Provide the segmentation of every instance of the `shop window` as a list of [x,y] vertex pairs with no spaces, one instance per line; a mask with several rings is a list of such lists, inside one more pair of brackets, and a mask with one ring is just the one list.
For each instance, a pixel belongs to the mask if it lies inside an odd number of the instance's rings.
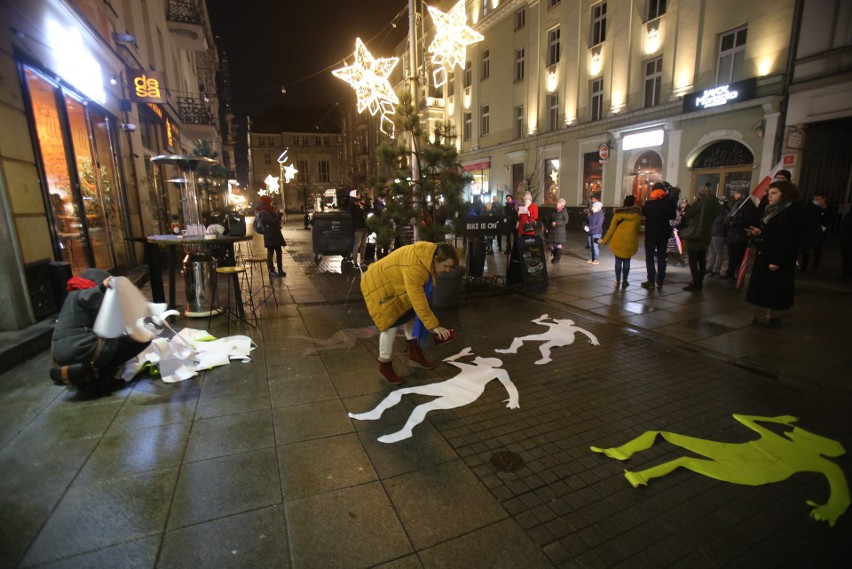
[[25,68],[26,85],[32,109],[42,167],[55,240],[54,245],[58,258],[71,264],[73,274],[77,274],[92,266],[108,270],[128,262],[129,258],[125,237],[121,202],[113,146],[116,135],[113,122],[94,105],[62,92],[59,88],[32,69]]
[[555,205],[559,196],[559,177],[560,161],[557,159],[546,159],[544,163],[544,170],[545,174],[543,179],[544,185],[544,194],[542,202],[545,205]]
[[601,194],[603,166],[599,156],[598,151],[583,154],[583,191],[584,203],[589,203],[590,199],[593,195],[599,198]]
[[719,197],[730,197],[737,188],[748,188],[751,184],[754,155],[743,145],[733,140],[726,140],[715,143],[702,151],[693,163],[693,167],[690,187],[686,193],[688,197],[692,197],[697,193],[697,189],[709,183]]
[[654,183],[662,180],[662,157],[655,151],[644,151],[637,159],[632,172],[633,180],[632,184],[633,192],[638,206],[642,204],[649,198],[650,190]]

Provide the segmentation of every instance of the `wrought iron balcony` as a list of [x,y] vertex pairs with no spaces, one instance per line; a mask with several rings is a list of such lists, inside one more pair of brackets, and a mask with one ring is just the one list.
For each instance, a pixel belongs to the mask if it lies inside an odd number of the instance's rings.
[[173,22],[179,22],[189,24],[202,25],[202,19],[197,0],[168,0],[167,16],[167,20]]
[[185,124],[214,125],[214,118],[209,104],[202,99],[190,97],[177,97],[178,109],[181,121]]

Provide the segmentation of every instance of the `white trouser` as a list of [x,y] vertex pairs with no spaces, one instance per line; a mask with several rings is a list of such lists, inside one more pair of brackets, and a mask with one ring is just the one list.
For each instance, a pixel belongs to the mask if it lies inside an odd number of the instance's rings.
[[379,361],[384,362],[392,362],[394,341],[398,330],[402,326],[407,340],[414,339],[413,331],[414,323],[413,319],[400,326],[393,327],[381,332],[379,340]]

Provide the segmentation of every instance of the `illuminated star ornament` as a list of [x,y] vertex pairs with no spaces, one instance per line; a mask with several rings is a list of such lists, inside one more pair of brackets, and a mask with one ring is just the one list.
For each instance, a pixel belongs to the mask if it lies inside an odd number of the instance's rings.
[[355,90],[357,98],[357,109],[359,113],[368,110],[373,115],[382,112],[382,131],[387,134],[386,127],[387,122],[392,126],[392,116],[396,105],[399,101],[388,80],[390,74],[399,61],[398,57],[386,58],[373,58],[360,38],[356,38],[356,45],[354,55],[355,61],[353,65],[340,68],[332,71],[333,75],[349,83]]
[[286,183],[290,183],[295,177],[298,171],[292,163],[284,167],[284,178]]
[[270,194],[275,194],[279,193],[279,187],[280,189],[279,181],[279,177],[273,177],[272,175],[268,175],[263,182],[267,185],[269,195]]
[[463,69],[466,58],[465,54],[467,46],[483,40],[484,36],[466,25],[465,0],[460,0],[447,14],[431,6],[427,6],[436,28],[436,35],[428,49],[429,53],[433,53],[432,62],[439,67],[433,72],[436,87],[446,83],[448,71],[457,66]]

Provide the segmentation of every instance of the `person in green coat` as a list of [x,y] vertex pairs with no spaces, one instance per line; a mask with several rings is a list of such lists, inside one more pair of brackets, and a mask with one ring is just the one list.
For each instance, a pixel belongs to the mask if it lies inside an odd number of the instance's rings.
[[708,184],[699,190],[698,197],[694,203],[686,208],[683,218],[686,222],[686,228],[679,232],[687,250],[692,281],[682,290],[689,291],[701,291],[706,270],[706,255],[712,236],[712,230],[713,222],[721,211],[721,207],[714,194],[713,190]]
[[615,288],[628,286],[628,278],[632,256],[636,254],[639,244],[639,239],[638,235],[641,223],[641,209],[635,205],[635,198],[632,194],[624,197],[624,207],[614,209],[614,215],[608,230],[600,244],[609,245],[615,257]]

